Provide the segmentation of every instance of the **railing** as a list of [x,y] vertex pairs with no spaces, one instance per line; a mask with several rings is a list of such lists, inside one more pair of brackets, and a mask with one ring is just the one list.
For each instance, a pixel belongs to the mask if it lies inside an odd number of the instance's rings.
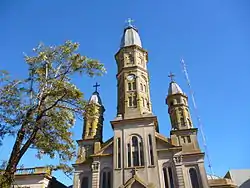
[[46,174],[51,175],[52,170],[50,169],[52,168],[46,167],[36,167],[34,168],[25,168],[17,169],[17,172],[16,170],[15,175],[28,174],[38,174],[42,173]]

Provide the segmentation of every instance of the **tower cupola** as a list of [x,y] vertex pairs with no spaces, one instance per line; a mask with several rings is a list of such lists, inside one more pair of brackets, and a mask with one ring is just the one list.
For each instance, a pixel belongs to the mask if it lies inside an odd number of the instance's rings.
[[136,45],[142,48],[142,45],[140,37],[138,33],[138,31],[132,24],[133,20],[129,19],[128,18],[127,24],[128,22],[128,26],[124,29],[124,32],[121,40],[120,47],[121,48],[129,46]]
[[172,81],[171,81],[169,85],[168,94],[169,95],[180,94],[184,94],[182,90],[178,84],[176,82]]
[[94,104],[102,106],[102,102],[99,94],[96,90],[95,92],[93,92],[89,100],[89,104]]

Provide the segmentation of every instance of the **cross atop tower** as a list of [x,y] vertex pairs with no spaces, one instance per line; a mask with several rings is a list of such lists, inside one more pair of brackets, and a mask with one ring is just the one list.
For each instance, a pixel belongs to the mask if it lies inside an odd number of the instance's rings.
[[126,21],[126,24],[127,22],[129,26],[132,26],[132,22],[133,22],[135,21],[130,18],[129,17]]
[[170,73],[168,76],[171,80],[172,83],[174,80],[175,75],[171,72]]
[[95,92],[97,92],[97,90],[100,85],[99,83],[98,85],[97,81],[95,85],[92,86],[95,87]]

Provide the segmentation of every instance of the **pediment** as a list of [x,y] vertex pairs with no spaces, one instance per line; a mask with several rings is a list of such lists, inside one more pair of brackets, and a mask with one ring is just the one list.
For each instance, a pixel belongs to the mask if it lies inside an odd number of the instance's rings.
[[146,188],[148,187],[147,184],[136,175],[135,175],[129,179],[122,187],[123,188]]

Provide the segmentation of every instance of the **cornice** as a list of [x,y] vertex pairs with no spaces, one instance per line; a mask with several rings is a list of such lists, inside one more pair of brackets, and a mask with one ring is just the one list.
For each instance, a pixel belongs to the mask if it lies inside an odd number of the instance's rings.
[[123,72],[129,72],[131,70],[132,71],[136,71],[134,70],[138,69],[144,73],[145,74],[147,75],[145,76],[149,76],[149,75],[148,71],[144,68],[141,67],[137,65],[133,65],[135,66],[123,67],[116,75],[117,79]]
[[126,119],[121,119],[110,121],[111,124],[113,129],[115,128],[113,127],[119,125],[123,124],[132,123],[137,123],[146,121],[150,121],[150,120],[154,122],[155,123],[155,127],[158,127],[158,122],[157,117],[152,115],[153,116],[147,116],[134,118]]
[[142,51],[143,52],[148,54],[147,50],[144,49],[137,45],[129,45],[131,46],[126,46],[119,49],[117,53],[115,54],[115,58],[121,51],[132,48],[133,49],[137,49]]
[[172,135],[178,133],[192,132],[196,132],[197,133],[198,132],[198,128],[188,128],[190,129],[186,129],[172,130],[170,131],[170,135]]

